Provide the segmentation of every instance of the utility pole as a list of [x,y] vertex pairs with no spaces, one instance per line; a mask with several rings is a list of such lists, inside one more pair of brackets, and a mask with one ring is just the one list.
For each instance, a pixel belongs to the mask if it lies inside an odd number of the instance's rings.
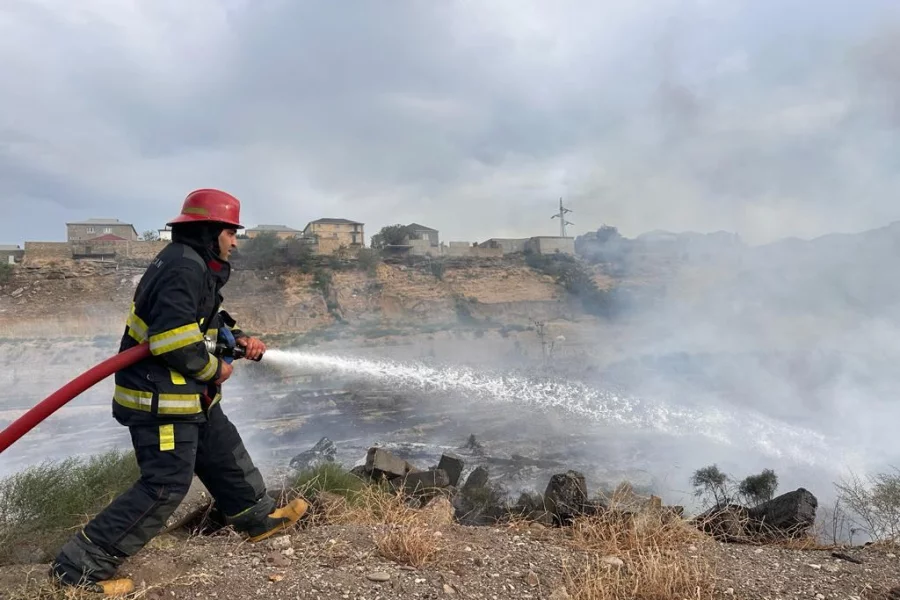
[[574,225],[574,223],[566,221],[565,214],[573,212],[569,209],[564,207],[563,202],[560,196],[559,203],[559,212],[551,217],[551,219],[560,218],[560,237],[567,238],[566,231],[566,225]]

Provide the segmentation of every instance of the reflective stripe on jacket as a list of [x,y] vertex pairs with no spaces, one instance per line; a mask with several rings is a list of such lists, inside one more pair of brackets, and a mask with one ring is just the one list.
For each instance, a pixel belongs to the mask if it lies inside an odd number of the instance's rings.
[[[116,373],[113,406],[114,416],[125,425],[160,421],[205,421],[204,403],[217,402],[221,396],[218,387],[213,382],[218,378],[221,368],[219,360],[207,351],[204,336],[216,340],[218,329],[223,320],[234,323],[226,313],[220,311],[222,299],[220,290],[230,276],[230,266],[227,262],[212,260],[206,263],[197,251],[185,244],[170,243],[154,259],[137,286],[120,345],[120,352],[145,341],[149,343],[152,356]],[[244,335],[238,330],[234,331],[236,338]]]

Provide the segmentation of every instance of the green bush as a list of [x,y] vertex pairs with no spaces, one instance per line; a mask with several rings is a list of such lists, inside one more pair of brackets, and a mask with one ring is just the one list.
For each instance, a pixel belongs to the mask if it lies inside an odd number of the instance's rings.
[[14,561],[17,549],[41,550],[46,556],[52,556],[71,535],[91,517],[100,511],[113,499],[132,485],[140,477],[133,451],[112,451],[87,458],[69,458],[59,462],[45,462],[0,480],[0,565]]
[[2,262],[4,263],[0,263],[0,285],[8,283],[12,278],[14,271],[14,266],[8,263]]
[[291,487],[307,498],[314,498],[319,492],[327,492],[351,499],[366,486],[365,482],[358,477],[344,470],[340,464],[334,463],[327,463],[313,469],[301,472],[293,482]]
[[367,271],[370,275],[374,275],[376,273],[376,269],[381,260],[380,253],[376,250],[368,248],[363,248],[358,251],[357,256],[358,264],[361,270]]
[[589,270],[579,260],[574,257],[560,253],[553,255],[541,255],[533,253],[526,253],[526,262],[531,268],[552,276],[571,294],[578,297],[587,311],[595,316],[606,317],[612,316],[614,311],[613,295],[606,291],[598,288]]
[[442,261],[430,261],[430,270],[433,276],[438,280],[442,280],[446,269],[446,264]]

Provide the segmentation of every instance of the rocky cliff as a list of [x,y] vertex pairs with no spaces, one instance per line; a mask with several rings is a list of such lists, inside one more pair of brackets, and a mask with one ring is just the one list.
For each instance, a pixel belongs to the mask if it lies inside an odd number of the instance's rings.
[[[468,324],[489,323],[497,327],[530,323],[532,319],[576,318],[583,311],[552,277],[532,269],[520,259],[480,259],[451,263],[437,275],[428,265],[382,264],[366,271],[354,266],[305,272],[287,267],[262,270],[237,270],[225,290],[226,307],[245,327],[260,333],[307,333],[341,325],[360,333],[421,328],[436,330]],[[9,281],[0,286],[0,337],[18,337],[119,334],[143,267],[101,263],[60,262],[53,265],[17,267]]]

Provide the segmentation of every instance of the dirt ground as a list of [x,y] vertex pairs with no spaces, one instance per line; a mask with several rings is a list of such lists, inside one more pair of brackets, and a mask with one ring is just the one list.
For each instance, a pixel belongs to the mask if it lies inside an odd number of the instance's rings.
[[[224,531],[212,536],[185,538],[179,534],[162,535],[122,567],[121,574],[133,577],[138,590],[133,597],[151,600],[201,598],[231,599],[250,598],[343,599],[363,600],[464,598],[477,599],[592,599],[598,596],[578,595],[569,577],[589,553],[574,547],[567,529],[547,529],[540,526],[466,527],[448,524],[428,533],[434,537],[436,551],[433,561],[416,568],[381,557],[374,539],[388,526],[311,526],[256,544],[249,544],[232,532]],[[762,599],[844,599],[887,598],[887,589],[900,583],[900,557],[885,549],[859,548],[844,551],[862,565],[834,558],[831,550],[807,551],[713,543],[684,547],[687,555],[701,555],[714,567],[714,591],[696,597]],[[25,565],[0,568],[0,599],[56,598],[46,582],[46,565]]]

